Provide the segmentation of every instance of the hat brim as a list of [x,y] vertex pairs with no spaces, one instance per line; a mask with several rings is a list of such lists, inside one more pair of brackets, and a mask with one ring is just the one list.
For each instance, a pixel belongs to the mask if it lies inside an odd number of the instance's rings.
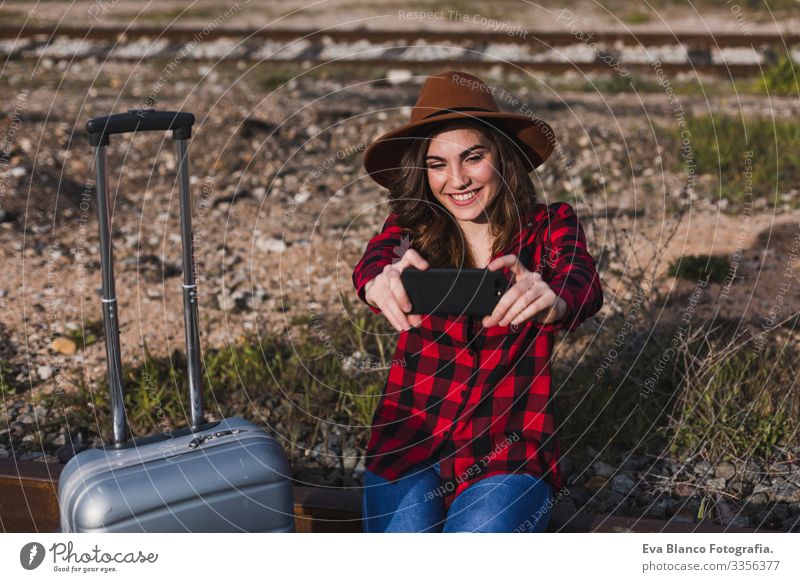
[[544,121],[527,116],[513,113],[482,111],[454,111],[403,125],[380,136],[364,152],[364,167],[372,178],[383,187],[389,188],[392,177],[399,167],[403,151],[409,144],[409,139],[417,136],[422,128],[449,120],[460,119],[495,119],[518,141],[526,165],[530,171],[542,164],[551,154],[555,146],[554,134],[551,127]]

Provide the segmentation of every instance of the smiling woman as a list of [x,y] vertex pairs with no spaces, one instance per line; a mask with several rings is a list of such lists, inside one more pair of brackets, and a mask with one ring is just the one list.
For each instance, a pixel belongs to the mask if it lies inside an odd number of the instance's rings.
[[[543,531],[549,520],[550,498],[564,485],[557,461],[560,455],[551,395],[550,364],[555,330],[572,330],[598,311],[603,301],[599,278],[575,212],[567,203],[539,204],[529,172],[550,156],[552,128],[532,117],[499,112],[490,87],[472,75],[451,71],[432,76],[425,82],[409,123],[378,138],[365,152],[364,165],[373,178],[388,189],[391,212],[381,232],[371,239],[352,276],[357,292],[375,314],[383,314],[400,333],[393,361],[405,361],[405,367],[393,366],[374,416],[366,456],[363,505],[365,531],[494,531],[498,532]],[[409,266],[425,271],[431,266],[499,270],[514,283],[503,295],[492,313],[480,322],[467,315],[414,314],[400,275]]]
[[399,216],[399,226],[415,233],[416,249],[430,260],[432,266],[485,268],[493,250],[503,248],[520,230],[535,207],[536,193],[524,163],[518,153],[519,145],[503,130],[488,120],[467,117],[432,124],[419,131],[402,153],[388,184],[390,209]]
[[[415,232],[419,251],[436,266],[485,268],[495,251],[506,246],[534,210],[536,193],[524,167],[511,142],[485,123],[470,118],[433,125],[417,140],[410,145],[402,158],[395,188],[391,189],[390,206],[401,218],[400,225]],[[418,215],[428,220],[416,220]],[[416,196],[409,196],[409,192],[416,192]]]

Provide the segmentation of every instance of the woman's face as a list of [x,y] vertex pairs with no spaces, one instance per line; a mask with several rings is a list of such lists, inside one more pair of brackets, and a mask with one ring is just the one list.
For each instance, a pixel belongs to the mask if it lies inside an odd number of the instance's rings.
[[493,144],[479,132],[472,128],[455,123],[436,135],[431,139],[425,160],[428,183],[434,195],[444,207],[448,209],[455,218],[462,222],[469,221],[486,222],[486,210],[499,191],[501,183],[498,166],[497,151]]

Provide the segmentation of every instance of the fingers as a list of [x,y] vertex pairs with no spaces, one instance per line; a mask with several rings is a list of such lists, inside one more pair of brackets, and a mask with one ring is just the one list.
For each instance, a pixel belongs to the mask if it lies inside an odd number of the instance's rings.
[[375,279],[373,278],[365,284],[364,289],[364,297],[368,305],[376,306],[374,300],[370,301],[371,298],[369,294],[371,289],[374,285]]
[[406,316],[395,301],[390,300],[386,302],[385,306],[382,310],[394,328],[399,332],[409,329],[410,325]]
[[521,280],[505,293],[491,315],[483,319],[483,326],[488,327],[495,325],[507,326],[514,320],[531,304],[546,294],[549,287],[540,277],[528,276]]
[[399,262],[385,266],[382,273],[375,278],[373,283],[368,290],[372,300],[395,329],[399,332],[422,325],[422,317],[418,314],[409,314],[412,305],[401,279],[401,273],[407,266],[414,266],[423,270],[428,268],[428,264],[414,249],[408,249]]
[[504,268],[510,268],[512,272],[518,278],[525,276],[531,272],[523,265],[516,255],[509,254],[497,258],[493,260],[487,265],[487,269],[492,270],[498,270]]
[[[532,301],[537,298],[534,294],[536,289],[528,280],[523,280],[514,285],[507,291],[502,296],[489,317],[488,326],[497,325],[508,325],[503,322],[513,306],[517,305],[517,311],[521,310]],[[516,311],[511,311],[512,315],[516,315]]]
[[[558,316],[558,304],[559,300],[563,302],[552,290],[546,283],[542,283],[535,286],[520,299],[501,319],[499,325],[503,326],[510,325],[518,325],[523,322],[530,320],[534,320],[542,323],[546,323],[551,321]],[[538,313],[541,317],[535,317]],[[544,314],[543,318],[540,314]]]
[[393,324],[398,331],[406,330],[410,327],[406,314],[411,308],[411,303],[407,296],[400,277],[400,272],[396,269],[390,269],[385,273],[388,286],[388,291],[386,301],[387,309],[393,320]]
[[418,314],[409,314],[408,313],[407,318],[410,324],[415,327],[419,327],[422,323],[422,315]]
[[523,309],[515,316],[511,319],[510,324],[517,325],[521,322],[531,319],[538,313],[552,309],[553,305],[550,303],[550,299],[546,295],[542,295]]
[[395,265],[401,271],[407,267],[412,266],[418,269],[423,270],[427,269],[429,265],[427,261],[415,250],[412,248],[408,248],[404,253],[400,260]]
[[518,284],[513,286],[503,295],[498,303],[495,307],[491,315],[484,317],[483,322],[484,327],[490,327],[498,324],[501,318],[505,316],[509,308],[517,302],[517,301],[524,292],[520,285]]
[[418,314],[408,314],[412,308],[412,304],[403,285],[400,273],[408,267],[414,267],[421,270],[427,269],[429,264],[416,250],[409,248],[405,252],[398,263],[394,264],[386,273],[390,291],[397,308],[393,313],[400,327],[394,326],[400,331],[408,329],[412,326],[419,327],[422,322],[422,317]]
[[514,255],[504,255],[493,260],[487,265],[487,269],[492,271],[497,270],[504,268],[511,267],[517,262],[517,257]]
[[417,327],[422,323],[419,314],[408,314],[412,306],[402,283],[399,270],[390,268],[376,278],[376,288],[373,294],[378,307],[396,330],[399,332],[410,329],[413,325]]
[[390,289],[395,299],[401,310],[405,313],[411,312],[412,304],[408,296],[399,273],[395,270],[393,274],[389,275]]

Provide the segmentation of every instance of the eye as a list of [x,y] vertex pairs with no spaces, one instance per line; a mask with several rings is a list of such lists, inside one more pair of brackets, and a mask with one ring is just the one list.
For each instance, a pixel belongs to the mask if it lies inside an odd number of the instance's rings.
[[[477,162],[483,159],[483,155],[476,154],[466,158],[465,162],[466,161],[472,163]],[[439,163],[431,163],[426,166],[427,170],[428,169],[436,170],[445,167],[445,164]]]

